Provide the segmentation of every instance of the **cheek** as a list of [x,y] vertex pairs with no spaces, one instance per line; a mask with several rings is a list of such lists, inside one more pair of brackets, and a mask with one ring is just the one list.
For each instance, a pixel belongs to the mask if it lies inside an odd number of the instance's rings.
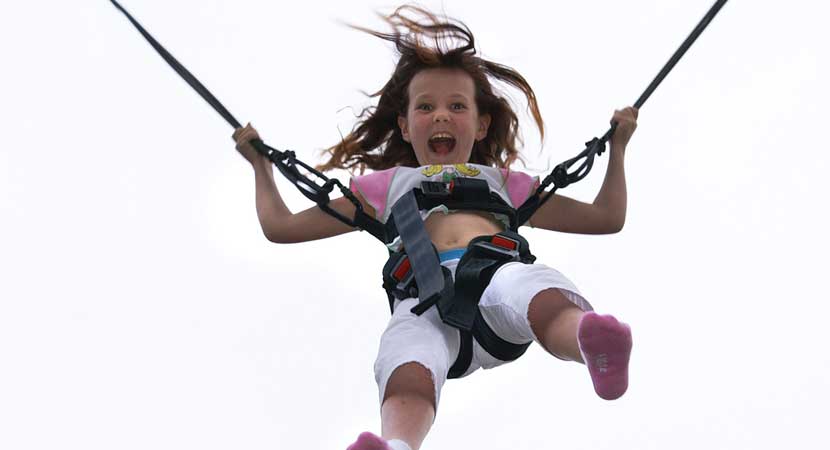
[[430,118],[423,116],[414,116],[411,122],[414,126],[414,129],[418,131],[423,131],[427,129],[430,125]]

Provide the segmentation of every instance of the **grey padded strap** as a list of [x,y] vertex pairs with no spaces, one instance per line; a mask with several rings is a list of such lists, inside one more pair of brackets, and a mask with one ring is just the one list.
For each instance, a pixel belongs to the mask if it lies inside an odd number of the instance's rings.
[[414,191],[410,190],[399,199],[392,208],[392,212],[398,232],[414,273],[419,293],[419,303],[432,302],[437,300],[434,296],[440,295],[444,285],[444,276],[441,269],[439,260],[420,215]]

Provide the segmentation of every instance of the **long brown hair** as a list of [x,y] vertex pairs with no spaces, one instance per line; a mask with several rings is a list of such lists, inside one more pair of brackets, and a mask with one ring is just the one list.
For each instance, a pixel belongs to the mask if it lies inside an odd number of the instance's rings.
[[[459,21],[444,17],[440,18],[424,9],[413,5],[405,5],[398,8],[389,16],[381,16],[394,30],[390,33],[384,33],[352,25],[350,27],[394,43],[399,57],[394,73],[382,89],[369,97],[380,97],[377,106],[364,109],[352,131],[336,145],[322,151],[332,156],[327,163],[315,167],[319,172],[338,168],[353,171],[356,166],[361,174],[367,169],[381,170],[397,166],[419,167],[419,163],[410,144],[403,139],[397,120],[399,116],[405,116],[408,108],[408,86],[415,75],[422,70],[432,68],[446,68],[461,69],[470,75],[475,85],[475,101],[479,114],[490,114],[491,122],[486,138],[475,143],[469,162],[507,169],[516,159],[520,159],[515,140],[522,142],[518,134],[518,119],[507,100],[492,89],[491,78],[508,84],[520,90],[526,98],[540,135],[544,138],[544,126],[534,92],[525,79],[512,68],[477,57],[474,38],[468,27]],[[434,46],[425,45],[424,40],[431,40]]]

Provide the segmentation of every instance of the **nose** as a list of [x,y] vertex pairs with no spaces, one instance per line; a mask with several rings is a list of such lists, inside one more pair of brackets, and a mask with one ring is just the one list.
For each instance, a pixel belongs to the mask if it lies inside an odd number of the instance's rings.
[[433,119],[434,122],[448,122],[449,120],[449,116],[447,112],[443,111],[439,111],[434,114]]

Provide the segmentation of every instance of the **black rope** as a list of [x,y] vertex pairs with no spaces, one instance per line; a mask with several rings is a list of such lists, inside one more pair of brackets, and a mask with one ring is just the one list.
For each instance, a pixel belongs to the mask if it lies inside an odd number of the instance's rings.
[[[281,173],[287,178],[308,198],[318,204],[321,209],[349,226],[365,229],[384,243],[388,243],[383,224],[365,214],[362,205],[348,188],[336,179],[330,179],[315,169],[296,159],[293,151],[282,152],[267,145],[259,138],[250,142],[258,152],[264,155],[277,166]],[[594,158],[604,152],[606,144],[615,131],[618,125],[615,121],[609,130],[600,138],[594,138],[586,144],[585,150],[575,157],[557,165],[554,169],[543,181],[534,193],[518,210],[516,228],[524,224],[536,210],[551,198],[556,191],[582,179],[589,173],[593,166]],[[158,42],[115,0],[110,1],[125,15],[145,38],[179,75],[193,87],[224,119],[236,129],[242,126],[225,107],[180,63]],[[639,109],[708,25],[727,0],[717,0],[707,13],[634,104]],[[329,194],[337,186],[356,208],[355,217],[352,221],[329,207]],[[322,186],[315,183],[297,169],[298,165],[324,182]],[[580,165],[574,172],[568,172],[572,166],[583,159]],[[554,185],[553,189],[546,191],[550,183]]]
[[[519,226],[525,223],[533,214],[537,210],[554,195],[557,190],[583,179],[591,170],[595,156],[600,155],[605,151],[607,142],[613,135],[619,123],[614,122],[606,133],[600,138],[595,137],[586,143],[586,148],[577,156],[559,164],[554,169],[543,181],[532,196],[519,208]],[[634,104],[637,109],[641,108],[645,102],[691,46],[728,0],[717,0],[685,40]],[[582,163],[574,172],[568,172],[571,167],[579,161],[585,159]],[[553,190],[545,191],[550,184],[554,184]],[[546,195],[540,200],[542,193]]]
[[[295,153],[291,151],[282,152],[267,145],[260,139],[255,139],[251,141],[254,148],[276,165],[280,172],[290,181],[309,199],[315,202],[324,211],[349,226],[364,229],[383,242],[388,243],[384,225],[364,213],[362,205],[352,192],[337,179],[330,179],[320,172],[295,158]],[[117,1],[111,0],[112,4],[123,13],[153,47],[173,69],[235,129],[241,128],[241,124],[234,117],[211,92],[151,35]],[[354,220],[349,219],[327,205],[330,201],[329,195],[333,190],[336,185],[343,194],[356,208]],[[301,167],[306,171],[324,182],[321,187],[301,172],[297,166]]]
[[225,107],[210,93],[206,87],[199,82],[190,72],[141,26],[117,1],[111,0],[112,4],[123,13],[145,38],[180,76],[192,87],[230,124],[236,129],[242,126]]
[[651,83],[634,104],[634,107],[639,109],[650,96],[653,92],[696,40],[728,0],[718,0],[711,8],[665,65]]

